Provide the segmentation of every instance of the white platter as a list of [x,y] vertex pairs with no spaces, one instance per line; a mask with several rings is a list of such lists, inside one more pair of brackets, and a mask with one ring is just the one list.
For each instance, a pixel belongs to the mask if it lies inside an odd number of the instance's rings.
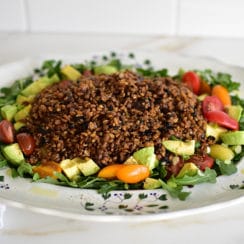
[[[110,196],[105,199],[94,190],[84,190],[39,183],[33,183],[29,180],[20,178],[12,179],[8,173],[8,169],[4,169],[0,170],[0,175],[4,175],[4,182],[0,182],[0,203],[19,207],[46,214],[89,221],[126,221],[130,222],[139,221],[148,221],[168,219],[210,211],[230,206],[244,201],[244,190],[237,189],[231,189],[229,185],[242,185],[244,180],[244,160],[238,164],[238,171],[235,175],[218,177],[216,184],[209,184],[209,183],[198,185],[193,188],[185,188],[193,193],[184,201],[173,199],[163,190],[157,190],[147,191],[143,190],[131,191],[117,191],[111,192]],[[140,52],[135,53],[138,64],[146,59],[150,59],[155,67],[161,68],[163,67],[168,68],[171,74],[175,74],[179,68],[190,69],[202,69],[209,68],[215,71],[219,71],[232,74],[233,78],[239,82],[244,80],[244,70],[238,67],[230,66],[212,59],[202,58],[195,58],[164,53],[155,53]],[[0,85],[1,87],[11,83],[15,79],[27,76],[32,71],[34,67],[38,67],[42,60],[50,57],[39,58],[27,59],[4,65],[0,67]],[[66,62],[81,62],[94,56],[89,54],[78,57],[51,57],[52,58],[61,58]],[[243,82],[242,87],[241,92],[243,89]]]

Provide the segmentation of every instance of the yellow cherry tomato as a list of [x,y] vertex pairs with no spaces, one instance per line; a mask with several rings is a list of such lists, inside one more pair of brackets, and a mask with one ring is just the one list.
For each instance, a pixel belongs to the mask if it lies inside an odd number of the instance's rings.
[[221,85],[215,85],[212,89],[212,96],[217,96],[223,104],[224,106],[228,106],[231,105],[231,98],[229,93],[227,89]]
[[108,179],[112,179],[116,178],[117,172],[117,171],[123,167],[125,166],[122,164],[112,164],[114,165],[109,165],[101,169],[98,174],[98,177]]
[[134,184],[144,180],[145,179],[150,176],[150,171],[148,167],[144,165],[134,164],[130,164],[132,165],[125,165],[118,170],[116,175],[118,179],[126,183]]

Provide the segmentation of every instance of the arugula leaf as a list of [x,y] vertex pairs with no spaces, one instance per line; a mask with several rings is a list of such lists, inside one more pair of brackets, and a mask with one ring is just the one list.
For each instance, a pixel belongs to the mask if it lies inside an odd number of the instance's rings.
[[208,84],[212,86],[220,84],[221,85],[225,87],[229,92],[237,90],[240,88],[240,83],[236,82],[235,83],[232,79],[232,76],[229,74],[220,72],[216,73],[209,69],[204,69],[206,70],[195,70],[200,77],[207,82],[208,82]]
[[2,154],[0,151],[0,169],[8,165],[8,163],[6,159]]
[[0,163],[0,169],[3,168],[8,165],[7,160],[1,160]]
[[81,74],[84,73],[85,70],[89,70],[91,68],[87,66],[86,65],[81,63],[82,64],[72,64],[71,66],[80,72]]
[[232,160],[233,163],[235,164],[239,162],[244,156],[244,146],[242,146],[242,150],[241,153],[235,155],[233,159]]
[[231,163],[228,164],[220,160],[216,160],[216,163],[219,167],[219,169],[222,175],[231,175],[237,172],[237,168],[235,164]]
[[11,174],[12,178],[15,178],[19,176],[19,175],[16,169],[15,168],[11,168]]
[[159,179],[159,180],[161,184],[163,189],[167,191],[170,195],[170,196],[174,198],[178,198],[180,200],[184,201],[191,193],[192,192],[187,192],[183,191],[183,187],[179,185],[177,185],[174,187],[164,182],[163,180]]
[[198,171],[196,175],[192,176],[190,176],[186,174],[182,177],[179,178],[171,177],[168,181],[169,184],[173,184],[181,186],[194,185],[206,182],[213,183],[217,182],[216,181],[216,175],[217,177],[216,171],[212,169],[206,168],[204,172],[199,170]]
[[138,68],[137,67],[136,72],[144,76],[149,77],[167,77],[168,75],[168,70],[166,69],[155,70],[151,67],[145,69],[143,68]]
[[61,74],[61,69],[62,61],[60,60],[47,60],[43,62],[40,72],[42,72],[42,75],[48,75],[46,76],[51,77],[55,74],[57,74],[60,79],[62,75]]
[[15,103],[16,98],[21,92],[21,91],[31,83],[33,82],[32,78],[30,77],[28,77],[23,79],[17,80],[12,84],[12,85],[8,87],[4,87],[0,89],[1,96],[0,97],[0,107],[2,107],[2,106]]
[[24,162],[23,161],[17,169],[18,175],[22,177],[25,177],[27,175],[31,175],[32,177],[33,173],[32,166],[28,163]]

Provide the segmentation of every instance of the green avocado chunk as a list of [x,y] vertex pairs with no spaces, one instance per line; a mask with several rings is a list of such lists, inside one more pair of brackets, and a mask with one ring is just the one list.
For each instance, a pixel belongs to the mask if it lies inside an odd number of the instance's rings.
[[143,188],[148,190],[151,189],[156,189],[161,187],[161,183],[158,179],[150,178],[146,178],[144,184],[143,183]]
[[219,126],[216,124],[212,123],[208,123],[207,126],[206,131],[206,135],[207,137],[211,136],[215,138],[217,140],[219,140],[221,134],[225,133],[228,130],[224,128]]
[[195,151],[195,140],[192,140],[184,142],[179,140],[166,140],[162,142],[163,146],[168,150],[172,152],[177,155],[193,155]]
[[40,78],[40,79],[35,81],[25,88],[21,93],[25,96],[37,95],[39,93],[45,88],[55,83],[59,82],[59,78],[56,74],[51,77],[50,78],[45,76]]
[[71,66],[69,65],[66,66],[61,69],[61,73],[63,74],[66,79],[73,81],[77,81],[79,77],[80,78],[81,77],[81,73],[77,70]]
[[196,175],[198,170],[199,170],[197,166],[193,163],[189,162],[190,163],[185,163],[183,167],[182,167],[180,171],[176,177],[179,178],[180,178],[186,175],[191,176],[192,176]]
[[238,121],[240,120],[242,114],[243,108],[239,105],[233,105],[228,107],[227,108],[227,112],[230,117]]
[[107,75],[115,73],[118,71],[117,68],[116,68],[113,66],[108,65],[105,65],[101,66],[96,66],[94,69],[94,73],[97,74],[109,74]]
[[18,95],[16,99],[16,103],[20,105],[22,104],[26,104],[27,102],[27,104],[32,103],[35,97],[34,95],[31,95],[27,97],[20,94],[21,95]]
[[20,163],[24,160],[24,156],[20,148],[18,143],[13,143],[15,144],[12,144],[5,146],[2,147],[1,150],[3,154],[9,162],[10,162],[15,165],[20,165]]
[[146,147],[141,149],[137,151],[133,154],[133,158],[137,161],[138,164],[146,165],[151,170],[158,166],[158,161],[154,152],[154,148],[153,146],[151,147]]
[[84,176],[87,176],[92,175],[96,173],[100,170],[100,168],[92,159],[88,158],[84,159],[78,158],[74,158],[72,161],[76,162],[79,169]]
[[224,161],[228,161],[233,159],[235,155],[233,151],[229,148],[225,146],[217,144],[214,144],[210,146],[210,156],[214,158],[214,159],[218,159]]
[[31,105],[30,103],[29,105],[28,105],[19,111],[15,114],[14,118],[16,122],[19,121],[23,120],[28,116],[29,116],[30,111],[32,106]]
[[244,131],[233,131],[235,132],[231,132],[223,133],[220,137],[223,142],[224,143],[228,145],[244,145]]
[[17,106],[15,105],[6,105],[2,107],[1,110],[1,114],[3,118],[9,121],[11,121],[14,117],[17,111]]
[[25,123],[24,123],[20,121],[16,121],[18,122],[14,123],[14,129],[17,131],[21,128],[25,126]]

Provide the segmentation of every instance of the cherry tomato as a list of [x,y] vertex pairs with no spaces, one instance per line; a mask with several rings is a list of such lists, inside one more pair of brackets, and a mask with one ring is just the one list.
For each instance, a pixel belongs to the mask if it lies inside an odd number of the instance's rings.
[[207,94],[210,95],[211,93],[211,88],[209,84],[205,81],[204,80],[200,80],[200,84],[199,95],[203,94]]
[[45,177],[49,176],[55,179],[57,177],[54,174],[54,172],[59,172],[60,174],[62,170],[59,164],[53,161],[49,161],[44,163],[43,163],[40,165],[33,168],[33,172],[39,174],[40,178],[47,178]]
[[33,136],[29,135],[31,134],[25,133],[19,133],[16,137],[18,143],[23,153],[27,156],[31,155],[33,152],[35,148],[35,142]]
[[221,85],[215,85],[212,89],[212,94],[213,96],[217,96],[221,101],[224,106],[230,106],[231,104],[231,98],[229,93],[227,89]]
[[183,166],[184,166],[184,161],[180,158],[178,163],[174,164],[173,163],[169,164],[165,167],[167,167],[167,178],[168,178],[172,175],[177,176],[175,175],[179,175],[178,174]]
[[202,103],[202,108],[204,116],[207,112],[214,111],[222,111],[224,110],[224,106],[223,105],[219,98],[215,96],[209,96],[205,97],[205,98]]
[[208,112],[204,115],[205,117],[208,121],[216,123],[220,125],[221,126],[228,128],[228,129],[237,130],[239,129],[239,123],[234,119],[229,116],[229,115],[222,111],[211,111],[209,112]]
[[148,167],[144,165],[134,164],[127,164],[129,165],[125,165],[120,169],[118,170],[116,175],[118,179],[126,183],[134,184],[144,180],[145,179],[150,176],[150,171]]
[[199,169],[203,171],[207,168],[212,168],[214,164],[214,159],[207,155],[202,156],[200,155],[194,155],[187,161],[190,162],[191,162],[195,164]]
[[90,70],[84,70],[83,73],[84,76],[91,76],[92,75],[92,71]]
[[98,174],[98,177],[108,179],[112,179],[116,178],[117,172],[120,169],[125,165],[122,164],[112,164],[114,165],[109,165],[100,170]]
[[182,80],[193,92],[193,93],[197,94],[199,93],[200,85],[200,79],[198,75],[194,72],[193,71],[189,71],[187,72],[183,75]]
[[2,120],[0,123],[0,141],[4,143],[9,144],[14,142],[14,128],[11,122],[10,122],[6,120]]

